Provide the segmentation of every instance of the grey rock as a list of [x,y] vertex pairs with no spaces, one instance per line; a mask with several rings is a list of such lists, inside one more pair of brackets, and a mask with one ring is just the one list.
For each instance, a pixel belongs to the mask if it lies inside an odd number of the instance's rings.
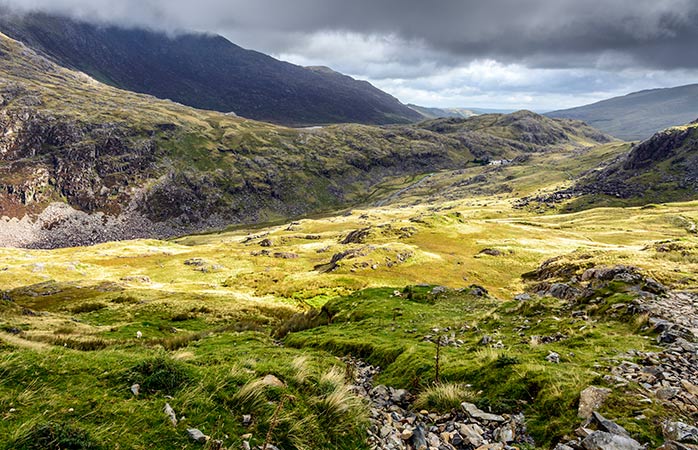
[[607,419],[597,412],[593,412],[592,416],[593,420],[598,426],[601,431],[605,431],[612,434],[624,436],[629,437],[629,433],[622,427],[614,422]]
[[586,450],[643,450],[644,447],[631,438],[625,436],[612,434],[604,431],[596,431],[586,437],[582,440],[582,448]]
[[600,388],[593,386],[589,386],[580,393],[580,397],[578,411],[578,417],[585,419],[589,419],[594,411],[602,406],[604,402],[610,394],[612,390],[605,388]]
[[138,396],[140,392],[140,385],[138,384],[133,384],[130,388],[130,390],[134,396]]
[[187,432],[190,439],[194,440],[194,441],[202,444],[206,443],[209,439],[209,437],[205,435],[198,429],[190,428],[192,429],[187,429]]
[[423,427],[420,425],[413,430],[413,434],[410,440],[411,444],[415,450],[428,450],[428,447],[426,439],[426,432]]
[[505,419],[502,416],[493,414],[487,413],[477,408],[474,404],[466,402],[462,402],[461,406],[464,411],[468,416],[472,418],[486,421],[499,422],[504,422]]
[[555,364],[559,364],[560,362],[560,357],[558,353],[551,351],[550,351],[548,355],[544,358],[548,361]]
[[166,403],[163,410],[165,414],[168,418],[172,424],[173,426],[177,426],[178,421],[177,420],[175,412],[171,406],[167,403]]
[[681,422],[674,422],[668,421],[663,424],[662,428],[664,436],[669,440],[677,441],[683,443],[698,444],[698,428]]

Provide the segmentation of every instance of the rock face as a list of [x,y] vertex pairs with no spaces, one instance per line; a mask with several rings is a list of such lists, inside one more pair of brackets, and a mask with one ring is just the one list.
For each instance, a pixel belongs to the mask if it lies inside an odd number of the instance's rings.
[[419,449],[468,450],[476,448],[501,450],[510,445],[523,444],[533,445],[533,441],[526,432],[523,415],[497,415],[482,411],[473,404],[464,402],[461,409],[444,414],[431,413],[427,411],[413,412],[409,409],[412,396],[407,391],[384,386],[372,386],[372,379],[379,369],[357,360],[347,360],[354,370],[355,378],[354,391],[369,400],[371,408],[371,423],[368,440],[369,446],[377,450],[412,450]]

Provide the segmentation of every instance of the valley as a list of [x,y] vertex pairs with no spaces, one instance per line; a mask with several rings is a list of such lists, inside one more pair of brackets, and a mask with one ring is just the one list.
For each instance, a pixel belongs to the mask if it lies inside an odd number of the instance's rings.
[[[537,448],[560,450],[698,449],[698,125],[685,89],[655,90],[543,116],[527,110],[435,108],[408,105],[369,84],[321,66],[300,67],[238,46],[217,34],[116,25],[33,10],[16,14],[0,9],[0,450],[202,449],[207,450],[525,450]],[[392,35],[380,42],[382,50],[395,43]],[[325,46],[341,34],[321,35]],[[511,70],[492,61],[488,70]],[[512,74],[507,89],[522,81]]]

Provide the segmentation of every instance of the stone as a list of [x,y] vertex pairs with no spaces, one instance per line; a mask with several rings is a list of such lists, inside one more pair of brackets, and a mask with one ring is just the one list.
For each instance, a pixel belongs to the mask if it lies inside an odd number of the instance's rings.
[[242,450],[251,450],[251,447],[249,442],[247,441],[243,441],[242,444]]
[[560,357],[558,353],[551,351],[550,351],[548,355],[545,358],[547,361],[555,364],[559,364],[560,362]]
[[252,424],[252,416],[248,414],[246,414],[242,416],[242,422],[243,426],[248,427]]
[[582,448],[586,450],[643,450],[644,447],[631,438],[625,436],[612,434],[604,431],[596,431],[586,437],[582,440]]
[[286,385],[274,375],[270,374],[265,376],[262,380],[262,384],[273,387],[284,388]]
[[527,293],[522,293],[515,296],[514,299],[516,301],[522,302],[529,301],[532,299],[531,295]]
[[565,444],[560,443],[556,445],[553,450],[574,450],[573,448]]
[[698,386],[688,381],[689,380],[682,379],[681,382],[682,387],[688,392],[694,396],[698,396]]
[[459,432],[464,441],[475,447],[481,446],[484,442],[483,433],[485,432],[476,424],[462,424],[459,428]]
[[622,427],[614,422],[607,419],[597,412],[593,412],[592,416],[593,420],[598,426],[601,431],[605,431],[612,434],[624,436],[629,437],[629,433]]
[[474,404],[466,402],[461,403],[461,407],[468,416],[472,418],[486,421],[499,422],[504,422],[505,420],[502,416],[483,412],[483,411],[477,408]]
[[679,392],[680,391],[678,388],[672,387],[663,387],[658,389],[655,393],[655,395],[658,399],[663,400],[669,400],[676,396]]
[[169,404],[170,403],[166,403],[163,410],[165,414],[169,419],[172,424],[172,425],[176,427],[178,422],[176,416],[176,415],[173,409]]
[[138,396],[140,391],[140,385],[138,384],[133,384],[130,388],[130,390],[134,396]]
[[593,386],[589,386],[580,393],[580,397],[578,411],[578,417],[584,419],[589,419],[594,411],[601,407],[612,391],[607,388],[601,388]]
[[190,428],[192,429],[187,429],[187,431],[189,438],[196,442],[203,444],[205,444],[209,439],[209,437],[205,435],[198,429]]
[[425,432],[424,428],[420,425],[415,428],[412,436],[410,442],[414,449],[415,450],[427,450],[428,448]]
[[698,444],[698,428],[681,422],[676,422],[668,421],[663,424],[662,428],[663,434],[666,439],[676,441],[683,443]]

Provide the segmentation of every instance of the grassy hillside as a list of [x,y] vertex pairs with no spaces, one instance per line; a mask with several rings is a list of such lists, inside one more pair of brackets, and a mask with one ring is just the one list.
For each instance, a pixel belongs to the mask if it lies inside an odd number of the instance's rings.
[[[646,208],[596,209],[574,214],[546,214],[516,208],[518,195],[507,193],[414,205],[409,193],[388,207],[356,210],[343,215],[312,218],[272,226],[185,237],[170,241],[141,240],[51,251],[1,249],[0,284],[4,285],[0,341],[0,408],[6,413],[0,427],[4,448],[38,448],[31,443],[56,434],[82,442],[82,448],[130,448],[201,447],[187,438],[186,428],[197,427],[227,448],[238,448],[243,440],[260,445],[269,437],[280,448],[361,448],[368,413],[344,386],[344,364],[335,357],[352,354],[384,368],[377,381],[428,395],[435,379],[435,345],[424,337],[448,328],[463,344],[442,348],[440,363],[442,382],[470,384],[465,399],[496,412],[524,412],[538,447],[546,447],[572,433],[581,421],[575,416],[580,391],[590,384],[613,387],[613,396],[600,411],[624,426],[636,439],[657,444],[661,441],[661,422],[667,417],[691,420],[658,400],[644,404],[645,390],[633,383],[617,386],[607,376],[622,361],[633,361],[630,351],[654,351],[654,333],[644,326],[648,317],[627,312],[637,294],[616,283],[593,293],[598,299],[588,305],[534,294],[539,282],[527,276],[549,258],[567,255],[557,263],[561,283],[585,268],[631,264],[672,289],[697,290],[698,241],[684,224],[698,220],[696,203],[675,204]],[[536,176],[526,170],[537,165],[501,167],[515,191],[532,192],[554,187],[553,177],[580,160],[577,152],[570,151],[540,167]],[[617,145],[590,152],[582,161],[592,166]],[[174,427],[162,411],[168,402],[181,420]],[[681,250],[665,252],[658,243],[670,240]],[[485,166],[465,170],[471,178],[492,169]],[[524,290],[532,293],[531,301],[511,300]],[[545,360],[552,350],[561,356],[559,365]],[[142,387],[137,398],[128,389],[134,382]],[[431,411],[446,408],[423,400]],[[484,336],[491,336],[493,345],[480,345]],[[252,414],[251,424],[243,425],[243,415]],[[490,292],[484,297],[475,284]],[[284,384],[266,378],[271,373]]]

